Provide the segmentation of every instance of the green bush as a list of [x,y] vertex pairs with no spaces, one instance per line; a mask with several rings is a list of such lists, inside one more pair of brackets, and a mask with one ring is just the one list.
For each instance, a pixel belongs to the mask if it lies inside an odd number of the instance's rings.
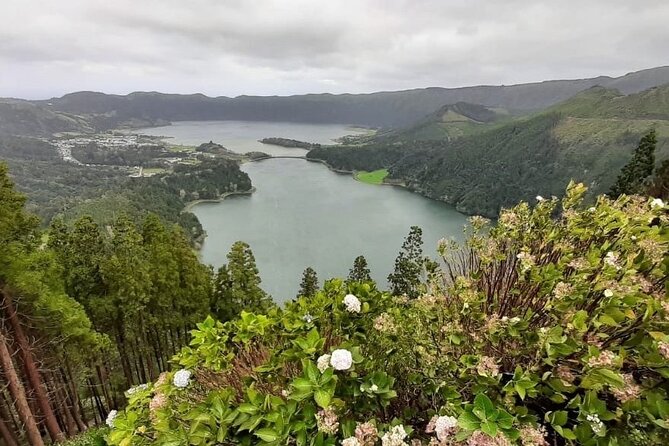
[[614,202],[602,196],[592,208],[580,208],[585,187],[571,184],[563,201],[541,199],[534,209],[523,203],[502,213],[493,229],[481,218],[472,218],[467,246],[457,248],[444,241],[438,248],[444,260],[442,271],[432,274],[416,300],[379,291],[374,284],[331,280],[313,298],[303,298],[263,315],[243,313],[238,320],[222,324],[210,318],[197,326],[190,345],[174,358],[181,370],[162,375],[156,383],[131,392],[127,409],[111,421],[110,445],[207,445],[230,444],[382,446],[417,445],[502,445],[545,446],[559,444],[598,445],[669,445],[669,309],[666,285],[669,268],[666,206],[658,200],[623,196]]
[[63,443],[63,446],[106,446],[107,442],[105,441],[105,437],[108,432],[108,428],[91,428],[82,434],[68,440],[67,442]]

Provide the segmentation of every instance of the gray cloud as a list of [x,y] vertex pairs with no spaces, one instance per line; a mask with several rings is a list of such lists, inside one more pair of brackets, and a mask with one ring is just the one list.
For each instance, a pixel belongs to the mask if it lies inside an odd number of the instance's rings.
[[116,93],[145,90],[188,93],[201,92],[212,95],[366,92],[432,86],[458,86],[480,84],[508,84],[549,79],[615,75],[669,63],[665,52],[669,38],[669,2],[662,0],[591,0],[587,1],[477,0],[187,0],[62,0],[55,2],[40,0],[10,0],[0,3],[3,25],[0,29],[0,96],[48,97],[76,90],[88,89]]

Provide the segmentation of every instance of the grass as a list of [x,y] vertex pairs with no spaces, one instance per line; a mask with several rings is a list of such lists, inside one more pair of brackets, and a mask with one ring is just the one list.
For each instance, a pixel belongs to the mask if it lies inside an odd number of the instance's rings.
[[384,169],[380,169],[371,172],[363,171],[356,172],[355,176],[354,174],[355,179],[364,183],[377,185],[382,184],[384,180],[389,174],[388,170]]

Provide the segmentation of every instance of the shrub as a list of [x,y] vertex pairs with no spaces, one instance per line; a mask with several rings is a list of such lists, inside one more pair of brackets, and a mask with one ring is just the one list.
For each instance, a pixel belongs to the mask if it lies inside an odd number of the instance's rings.
[[669,301],[667,297],[668,256],[667,209],[661,201],[625,196],[613,201],[601,196],[594,207],[582,208],[583,186],[571,184],[563,201],[541,199],[534,209],[524,203],[502,213],[492,229],[483,218],[472,218],[467,245],[459,248],[440,242],[439,250],[444,261],[441,273],[431,273],[418,298],[392,297],[369,283],[328,281],[319,293],[263,315],[243,313],[239,319],[223,324],[208,318],[193,331],[191,344],[174,358],[179,368],[192,374],[165,374],[155,383],[130,395],[127,409],[114,420],[109,440],[112,445],[239,444],[381,446],[408,445],[501,445],[545,446],[557,444],[602,445],[660,445],[669,443]]
[[107,442],[105,441],[105,437],[108,433],[108,429],[104,428],[91,428],[85,432],[75,437],[70,439],[63,444],[63,446],[106,446]]

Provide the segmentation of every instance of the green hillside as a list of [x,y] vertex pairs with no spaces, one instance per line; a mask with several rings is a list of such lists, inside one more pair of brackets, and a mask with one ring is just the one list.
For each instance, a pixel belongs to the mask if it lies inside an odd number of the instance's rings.
[[599,87],[590,89],[541,113],[501,123],[488,123],[482,131],[457,138],[447,135],[440,140],[413,138],[417,133],[410,129],[362,147],[324,148],[311,151],[309,157],[321,159],[336,168],[358,170],[389,169],[389,179],[401,180],[411,189],[429,197],[452,203],[462,212],[496,217],[501,207],[507,207],[520,200],[532,200],[538,195],[546,196],[559,195],[570,179],[585,182],[594,194],[606,192],[622,166],[630,159],[634,148],[642,135],[652,127],[656,128],[658,135],[657,161],[669,158],[669,84],[627,96]]

